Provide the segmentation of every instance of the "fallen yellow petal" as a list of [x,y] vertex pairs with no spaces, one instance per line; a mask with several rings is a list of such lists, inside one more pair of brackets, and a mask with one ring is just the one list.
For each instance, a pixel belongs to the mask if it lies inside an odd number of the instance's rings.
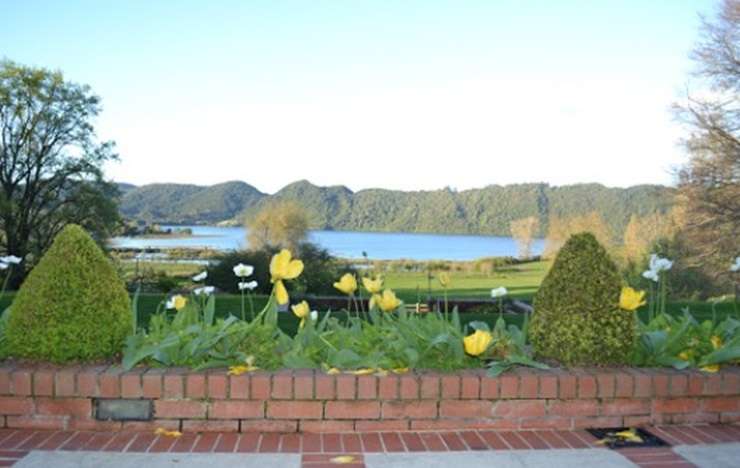
[[392,372],[396,374],[404,374],[409,372],[409,368],[407,367],[403,367],[405,368],[398,368],[392,369]]
[[719,364],[711,364],[713,365],[709,365],[701,367],[700,370],[710,373],[714,373],[718,372],[720,368]]
[[327,370],[327,374],[331,375],[335,375],[340,373],[342,372],[338,369],[333,367]]
[[344,456],[340,456],[334,457],[330,459],[331,463],[338,464],[349,464],[354,462],[356,457],[348,455],[342,455]]
[[362,368],[364,369],[359,369],[352,371],[348,372],[355,375],[367,375],[371,374],[375,372],[375,369],[369,368]]

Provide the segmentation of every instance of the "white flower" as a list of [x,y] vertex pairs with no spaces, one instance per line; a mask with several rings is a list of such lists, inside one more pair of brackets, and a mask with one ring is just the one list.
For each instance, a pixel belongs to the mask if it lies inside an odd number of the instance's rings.
[[7,255],[9,256],[0,257],[0,262],[7,264],[19,264],[22,260],[21,258],[13,255]]
[[643,277],[647,279],[651,280],[658,283],[659,279],[658,272],[651,270],[647,270],[642,273]]
[[317,321],[318,319],[318,312],[314,310],[315,311],[311,311],[309,316],[312,321]]
[[215,289],[215,287],[211,286],[203,286],[205,287],[195,289],[193,292],[196,295],[200,295],[202,294],[209,295],[213,293]]
[[258,285],[258,281],[252,281],[248,282],[239,282],[238,285],[239,290],[251,290],[255,289]]
[[496,288],[491,290],[491,297],[494,298],[498,298],[506,296],[508,292],[506,288],[502,286],[503,287]]
[[730,271],[735,272],[740,272],[740,256],[739,256],[735,258],[735,261],[730,268]]
[[254,271],[254,267],[250,265],[247,265],[240,263],[233,267],[234,274],[238,277],[242,278],[247,277],[252,275]]
[[192,277],[192,280],[195,282],[199,282],[205,280],[207,277],[207,271],[205,271],[203,272],[198,274]]
[[649,265],[649,269],[657,273],[664,271],[670,270],[672,266],[673,262],[666,258],[662,258],[655,254],[651,254],[650,259]]
[[4,270],[8,268],[8,264],[3,262],[0,262],[0,270]]

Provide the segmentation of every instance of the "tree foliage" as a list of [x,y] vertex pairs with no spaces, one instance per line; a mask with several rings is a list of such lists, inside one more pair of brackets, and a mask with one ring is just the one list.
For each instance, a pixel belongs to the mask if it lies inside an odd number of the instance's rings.
[[248,232],[248,242],[250,249],[257,250],[268,248],[287,248],[296,253],[299,245],[307,238],[309,223],[305,211],[297,202],[278,200],[265,205],[254,217],[248,218],[246,225]]
[[128,294],[112,263],[84,230],[76,225],[67,225],[58,236],[23,284],[11,306],[6,333],[9,352],[13,357],[33,359],[55,362],[90,361],[112,357],[122,349],[124,339],[132,329],[132,318]]
[[0,233],[0,249],[31,261],[37,260],[64,226],[70,223],[77,223],[89,230],[98,241],[107,237],[119,219],[116,205],[113,198],[117,188],[103,180],[101,168],[105,162],[115,158],[112,142],[97,142],[92,120],[101,112],[99,98],[92,93],[89,87],[66,81],[61,73],[39,68],[27,67],[3,60],[0,64]]
[[519,258],[529,258],[531,255],[532,244],[539,229],[539,220],[533,216],[527,217],[512,221],[510,226],[511,234],[517,243],[519,248]]
[[619,301],[621,280],[614,263],[605,250],[591,233],[579,233],[570,237],[560,251],[534,298],[534,312],[530,328],[531,338],[537,354],[542,357],[555,359],[566,365],[604,365],[625,363],[633,346],[634,334],[634,313],[619,310]]
[[740,152],[740,0],[722,0],[716,17],[703,20],[700,39],[692,55],[696,65],[694,85],[699,89],[690,90],[685,103],[676,104],[676,114],[686,127],[688,135],[684,141],[689,157],[688,162],[679,173],[679,187],[680,199],[686,211],[684,234],[684,244],[690,247],[690,253],[686,260],[716,278],[726,273],[733,258],[740,253]]

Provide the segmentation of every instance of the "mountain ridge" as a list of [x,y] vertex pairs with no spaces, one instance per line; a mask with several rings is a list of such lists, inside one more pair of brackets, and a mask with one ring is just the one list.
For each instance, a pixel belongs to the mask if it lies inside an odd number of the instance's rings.
[[121,183],[120,210],[125,218],[163,224],[212,224],[227,222],[239,224],[272,200],[292,200],[304,207],[309,215],[311,228],[320,229],[367,231],[396,231],[442,233],[508,235],[511,220],[534,215],[540,220],[541,232],[545,230],[551,216],[568,217],[597,211],[619,237],[631,216],[667,211],[673,204],[673,188],[660,185],[638,185],[630,187],[609,187],[596,183],[587,183],[557,186],[541,183],[495,184],[458,191],[448,187],[436,190],[406,191],[372,188],[353,191],[344,185],[320,186],[305,180],[299,180],[285,186],[273,194],[265,194],[244,181],[232,181],[211,185],[161,183],[138,186]]

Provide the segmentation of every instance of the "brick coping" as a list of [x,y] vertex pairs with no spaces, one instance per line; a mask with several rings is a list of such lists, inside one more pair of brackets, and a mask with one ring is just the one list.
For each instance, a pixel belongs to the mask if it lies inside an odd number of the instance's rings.
[[[72,430],[152,430],[157,427],[192,432],[353,432],[487,429],[504,430],[545,429],[572,430],[584,428],[697,423],[740,423],[740,366],[726,366],[716,374],[666,369],[606,369],[592,368],[539,370],[522,368],[491,378],[482,369],[455,373],[415,372],[399,375],[332,375],[312,370],[258,372],[231,377],[224,369],[196,372],[178,368],[137,368],[125,372],[120,366],[32,367],[0,365],[0,428]],[[152,401],[154,419],[144,422],[96,421],[95,399],[139,399]]]
[[[369,453],[395,453],[450,452],[492,450],[534,450],[602,448],[590,434],[584,431],[537,430],[533,431],[490,431],[486,430],[348,433],[299,434],[253,433],[242,434],[227,432],[187,433],[177,438],[136,431],[112,432],[23,430],[0,429],[0,466],[10,466],[33,450],[54,451],[53,450],[140,453],[269,453],[302,454],[302,466],[328,466],[336,455],[352,455],[356,466],[364,466],[363,455]],[[678,425],[647,428],[673,445],[690,445],[740,442],[740,426],[726,425]],[[618,452],[637,465],[648,467],[669,466],[674,467],[693,466],[669,447],[623,449]]]

